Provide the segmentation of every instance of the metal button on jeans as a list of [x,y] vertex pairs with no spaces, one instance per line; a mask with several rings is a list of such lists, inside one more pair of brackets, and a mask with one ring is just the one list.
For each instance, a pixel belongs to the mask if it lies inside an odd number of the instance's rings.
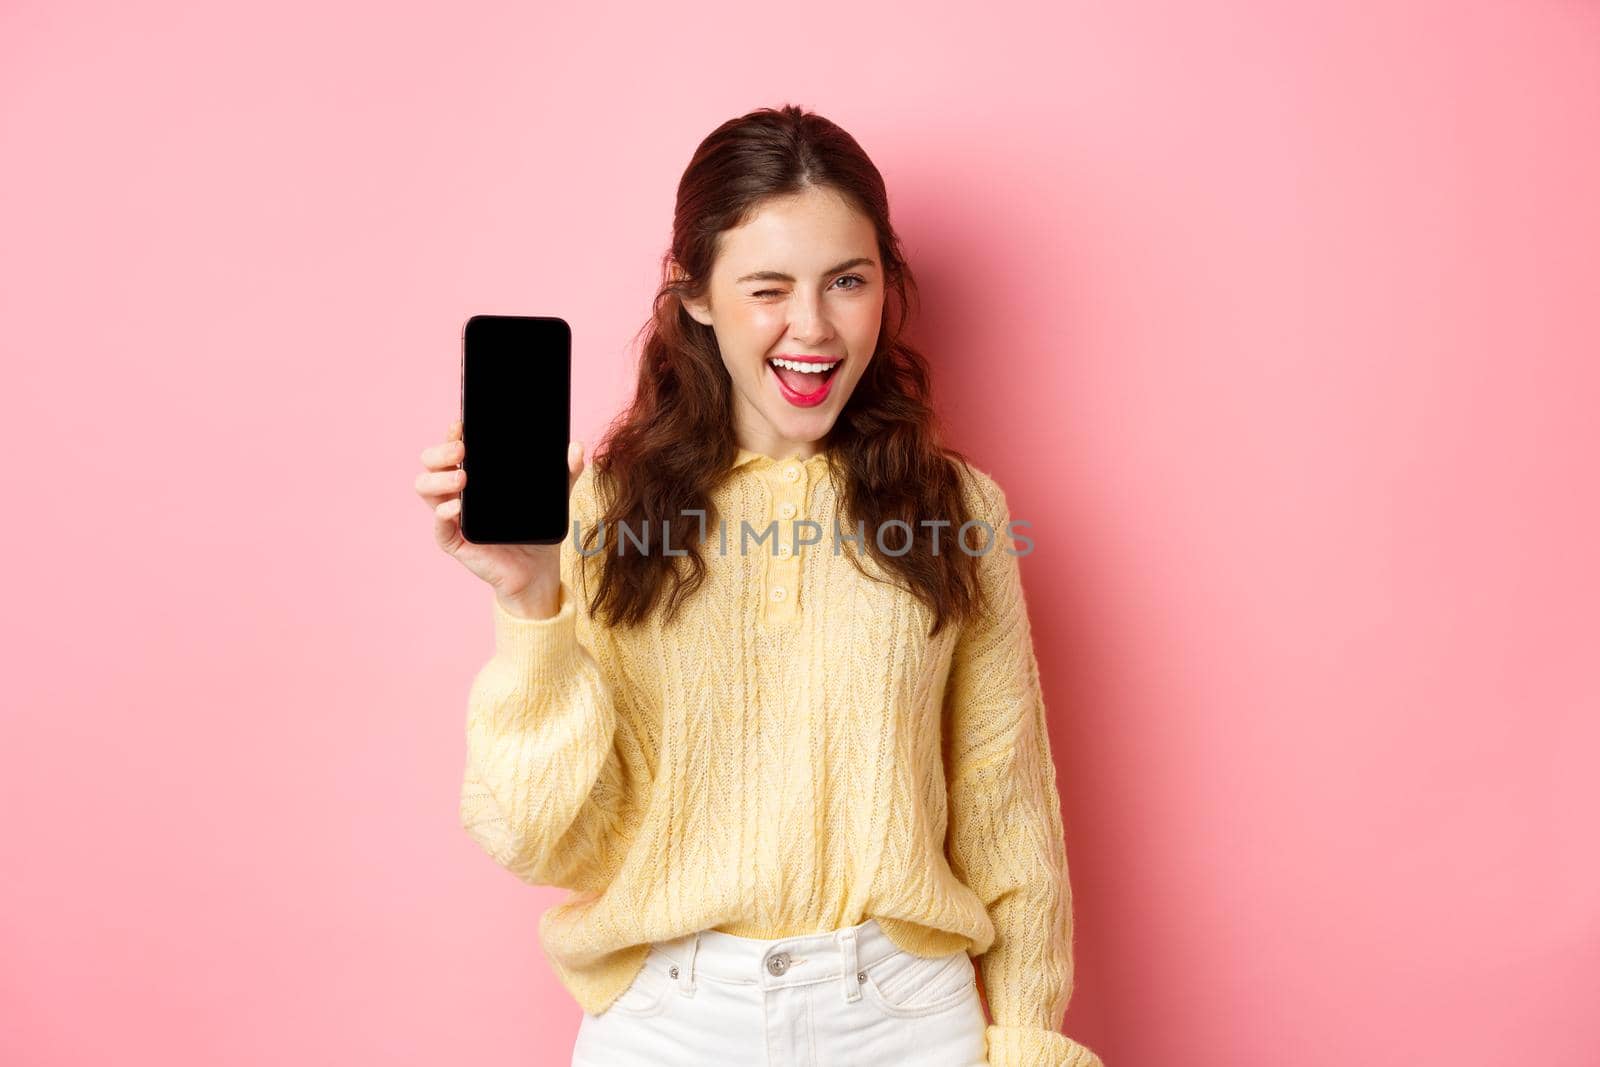
[[789,953],[781,952],[768,959],[767,966],[769,971],[775,975],[782,975],[787,971],[790,961]]

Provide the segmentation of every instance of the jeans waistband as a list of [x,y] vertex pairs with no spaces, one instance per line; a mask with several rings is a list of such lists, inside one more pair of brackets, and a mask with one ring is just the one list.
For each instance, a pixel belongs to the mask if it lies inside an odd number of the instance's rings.
[[653,944],[677,969],[677,979],[684,992],[692,992],[696,978],[771,988],[843,980],[847,988],[847,999],[855,999],[858,972],[901,949],[891,941],[874,918],[829,932],[772,939],[753,939],[710,929]]

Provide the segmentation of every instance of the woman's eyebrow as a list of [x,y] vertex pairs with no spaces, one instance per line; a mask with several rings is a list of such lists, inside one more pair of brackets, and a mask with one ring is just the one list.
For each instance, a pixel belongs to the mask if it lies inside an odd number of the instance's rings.
[[[740,284],[750,281],[780,281],[793,282],[797,280],[792,276],[776,271],[762,271],[744,275],[736,280],[736,284]],[[876,266],[875,261],[869,257],[857,257],[833,266],[822,272],[821,277],[825,277],[858,266]]]

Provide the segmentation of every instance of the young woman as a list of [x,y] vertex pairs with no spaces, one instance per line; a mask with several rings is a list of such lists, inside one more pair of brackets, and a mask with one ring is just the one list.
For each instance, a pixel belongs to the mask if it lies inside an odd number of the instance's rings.
[[433,510],[438,544],[493,588],[494,653],[470,686],[461,818],[468,835],[522,881],[572,891],[541,918],[541,941],[554,970],[583,1008],[573,1067],[863,1065],[1099,1067],[1094,1052],[1058,1032],[1074,985],[1071,896],[1055,775],[1006,497],[994,480],[941,443],[930,400],[929,365],[900,335],[916,289],[890,223],[883,178],[854,140],[826,119],[793,106],[758,110],[720,126],[699,146],[678,187],[672,242],[629,409],[612,425],[592,465],[569,445],[574,535],[558,546],[474,546],[459,531],[461,425],[424,452],[417,490]]

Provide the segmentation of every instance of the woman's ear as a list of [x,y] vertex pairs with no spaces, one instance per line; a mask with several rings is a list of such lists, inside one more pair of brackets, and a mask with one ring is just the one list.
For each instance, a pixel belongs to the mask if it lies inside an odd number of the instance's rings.
[[697,322],[708,327],[714,324],[704,303],[700,301],[691,301],[683,298],[682,302],[685,309]]
[[[712,326],[713,322],[709,310],[709,303],[703,299],[693,299],[686,297],[680,297],[680,301],[689,315],[702,325]],[[674,259],[669,264],[668,271],[670,279],[675,283],[683,280],[688,275]]]

